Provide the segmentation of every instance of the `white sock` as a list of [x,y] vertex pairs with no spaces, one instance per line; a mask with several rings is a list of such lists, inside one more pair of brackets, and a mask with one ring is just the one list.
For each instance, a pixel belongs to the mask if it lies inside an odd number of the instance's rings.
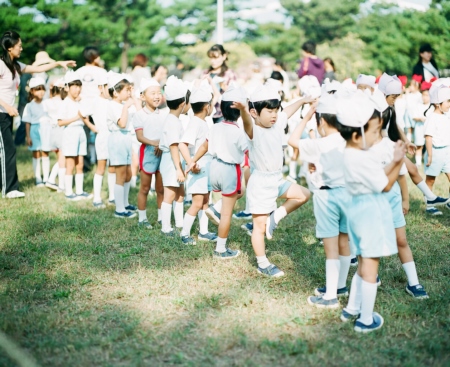
[[120,213],[124,213],[126,210],[125,211],[124,198],[124,186],[121,185],[115,184],[114,188],[115,204],[116,208],[116,212]]
[[274,219],[276,224],[278,224],[283,218],[287,216],[287,212],[285,207],[283,206],[281,206],[275,210],[274,213]]
[[33,165],[33,169],[35,177],[36,183],[38,183],[42,182],[41,171],[41,158],[33,158],[33,162],[32,160]]
[[353,315],[356,315],[360,313],[361,307],[362,296],[361,291],[361,286],[362,278],[356,273],[355,273],[352,279],[348,302],[347,306],[345,308],[346,311]]
[[58,185],[60,190],[65,190],[65,184],[66,168],[59,168],[58,173]]
[[422,152],[416,152],[415,157],[416,164],[417,166],[421,166],[422,164]]
[[352,256],[350,255],[348,256],[339,256],[340,266],[339,276],[338,285],[338,289],[340,289],[346,287],[346,283],[350,267]]
[[50,158],[48,157],[42,157],[42,167],[43,177],[43,181],[46,182],[48,181],[50,172]]
[[172,205],[168,203],[164,202],[162,202],[161,207],[161,214],[162,228],[162,232],[163,232],[167,233],[172,231],[171,223]]
[[75,177],[75,181],[76,193],[77,195],[81,195],[83,192],[83,186],[84,174],[76,174]]
[[419,284],[419,282],[417,273],[415,263],[416,262],[412,261],[402,265],[403,268],[407,276],[409,286],[414,286]]
[[183,226],[183,221],[184,207],[184,203],[182,202],[176,202],[176,200],[173,204],[173,208],[174,214],[175,224],[177,228],[182,228]]
[[412,139],[412,133],[408,132],[406,133],[406,137],[411,143]]
[[48,181],[49,183],[56,184],[56,179],[58,175],[59,169],[59,165],[57,161],[52,168],[51,172],[49,176]]
[[417,186],[422,192],[425,196],[427,200],[432,201],[436,199],[437,197],[430,189],[426,184],[425,181],[421,181]]
[[297,176],[297,161],[291,161],[289,164],[289,176],[296,178]]
[[220,200],[216,202],[213,206],[215,210],[219,213],[221,212],[222,204],[222,199],[220,199]]
[[114,190],[116,179],[116,173],[108,173],[108,185],[109,201],[113,201],[115,199]]
[[209,232],[208,229],[208,225],[209,221],[208,218],[204,212],[204,210],[200,210],[198,213],[199,223],[200,231],[199,229],[200,234],[206,234]]
[[219,253],[222,253],[226,251],[226,244],[227,238],[223,238],[219,237],[218,236],[216,244],[216,248],[215,251]]
[[338,282],[340,267],[340,261],[335,259],[326,259],[326,292],[323,298],[327,300],[336,299],[337,295]]
[[156,220],[160,221],[161,219],[161,209],[158,209],[157,211],[158,219]]
[[93,183],[94,195],[93,202],[96,203],[100,202],[102,201],[101,196],[101,192],[103,179],[103,175],[95,174],[94,176]]
[[377,292],[378,287],[376,283],[370,283],[363,280],[361,282],[361,293],[362,297],[361,308],[361,313],[359,321],[366,325],[371,325],[373,322],[373,311],[375,303]]
[[73,193],[73,175],[66,175],[64,176],[65,186],[65,195],[68,196],[72,195]]
[[136,186],[137,176],[132,176],[131,179],[130,183],[132,188],[135,188]]
[[181,232],[181,236],[190,236],[191,230],[196,217],[186,213],[184,217],[184,221],[183,228]]
[[265,255],[263,256],[256,256],[258,267],[264,269],[271,265],[269,261]]
[[138,210],[139,218],[139,222],[143,222],[143,221],[147,220],[147,215],[146,210]]
[[124,183],[124,206],[126,207],[130,205],[128,200],[129,198],[129,194],[131,185],[131,181]]

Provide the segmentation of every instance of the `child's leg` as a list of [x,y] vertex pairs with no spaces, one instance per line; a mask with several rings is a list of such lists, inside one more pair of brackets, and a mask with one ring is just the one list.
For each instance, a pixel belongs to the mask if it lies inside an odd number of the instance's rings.
[[73,194],[73,171],[75,167],[75,161],[76,157],[66,157],[65,160],[66,167],[65,176],[65,196],[69,196]]
[[396,228],[396,237],[397,241],[398,253],[399,257],[408,279],[409,286],[414,286],[419,284],[419,282],[415,264],[413,257],[412,252],[408,244],[406,236],[406,227]]
[[373,322],[373,311],[376,298],[377,290],[377,276],[378,272],[379,258],[365,258],[361,257],[360,262],[361,266],[357,269],[362,279],[361,286],[361,312],[360,317],[358,320],[362,323],[366,325],[371,325]]
[[130,184],[132,188],[136,187],[137,176],[139,165],[139,159],[137,154],[132,149],[132,158],[131,169]]
[[326,258],[326,262],[325,266],[326,272],[326,292],[323,297],[326,301],[327,300],[337,299],[337,293],[339,277],[340,270],[339,251],[339,236],[328,238],[323,238],[324,247]]
[[295,149],[294,147],[293,152],[289,165],[289,176],[295,179],[296,177],[297,179],[297,162],[299,154],[299,151],[296,147]]
[[171,220],[172,204],[174,201],[177,194],[178,188],[176,187],[164,187],[164,198],[161,206],[161,210],[162,232],[165,233],[173,232],[173,228],[171,226]]
[[49,152],[45,152],[43,151],[41,152],[42,160],[42,165],[43,181],[46,182],[49,180],[50,168],[50,163]]
[[131,182],[132,172],[131,167],[132,166],[128,165],[126,167],[126,173],[124,185],[124,204],[126,209],[129,205],[130,207],[129,200],[129,194],[131,186]]
[[141,172],[141,178],[139,191],[138,196],[138,200],[137,207],[138,205],[139,222],[143,222],[143,221],[147,220],[147,215],[146,210],[148,194],[150,189],[152,179],[152,175]]
[[48,183],[50,183],[54,185],[56,184],[56,179],[58,175],[59,169],[59,162],[57,161],[52,168],[48,179]]
[[436,199],[437,197],[432,191],[428,185],[425,182],[421,176],[416,165],[411,162],[411,160],[405,157],[404,161],[406,165],[409,174],[411,178],[414,183],[422,192],[425,196],[427,200],[432,201]]
[[205,235],[209,233],[208,224],[209,224],[209,220],[206,214],[205,215],[205,210],[208,209],[209,205],[209,199],[210,193],[206,194],[203,194],[203,201],[202,206],[198,213],[199,223],[199,233],[203,235]]
[[422,164],[422,158],[423,146],[417,146],[417,147],[415,155],[415,163],[417,166],[421,166]]
[[66,165],[66,158],[62,152],[61,148],[58,153],[58,162],[59,166],[58,179],[59,180],[58,185],[61,190],[63,190],[65,189],[65,185]]
[[84,162],[84,158],[83,156],[79,156],[75,158],[76,169],[75,182],[76,190],[76,194],[79,195],[83,194],[83,187],[84,175],[83,170]]
[[264,269],[271,265],[266,256],[265,249],[264,235],[265,231],[267,218],[267,214],[259,214],[257,215],[253,214],[253,229],[251,239],[252,245],[254,250],[258,265],[258,267]]
[[352,256],[351,255],[349,244],[348,234],[340,232],[339,237],[339,255],[340,267],[338,285],[338,289],[342,289],[342,288],[346,287],[347,278],[351,263]]
[[232,215],[235,204],[238,198],[242,197],[242,194],[234,194],[230,196],[223,196],[221,200],[222,201],[221,206],[221,210],[220,215],[221,213],[220,221],[218,229],[218,236],[216,244],[216,252],[221,253],[225,252],[227,250],[226,243],[230,228],[231,224]]
[[206,195],[200,194],[192,194],[192,203],[190,207],[185,214],[184,219],[183,228],[181,234],[181,236],[190,236],[191,232],[191,229],[197,215],[201,210],[203,208],[204,200],[204,196]]
[[116,212],[121,213],[122,213],[126,212],[125,208],[124,199],[125,194],[124,193],[124,185],[126,180],[127,172],[127,166],[123,165],[121,166],[115,166],[116,177],[116,181],[114,189],[115,204],[116,208]]
[[114,189],[115,191],[116,177],[116,171],[114,166],[109,166],[108,169],[108,190],[109,196],[108,200],[110,201],[114,201],[115,200]]
[[426,179],[426,184],[430,190],[432,190],[435,182],[436,177],[434,176],[428,176],[427,174]]
[[94,195],[93,202],[96,203],[101,203],[101,193],[103,178],[106,167],[106,160],[99,160],[97,163],[97,167],[96,172],[94,176],[93,182],[94,190]]
[[158,219],[156,220],[160,221],[161,219],[161,207],[164,197],[164,189],[162,180],[162,176],[158,170],[155,175],[155,188],[157,196],[157,201]]
[[183,227],[184,213],[184,201],[185,193],[184,186],[182,183],[178,189],[173,203],[173,207],[175,223],[176,228],[180,229],[180,231]]
[[35,180],[36,184],[41,183],[42,183],[41,168],[41,152],[39,151],[32,151],[32,157],[33,169],[35,177]]

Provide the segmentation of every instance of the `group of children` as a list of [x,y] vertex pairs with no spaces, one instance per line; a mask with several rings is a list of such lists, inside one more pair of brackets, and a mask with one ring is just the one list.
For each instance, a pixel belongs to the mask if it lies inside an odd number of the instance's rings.
[[[169,77],[163,91],[168,109],[159,109],[163,94],[159,83],[153,79],[143,79],[135,91],[129,76],[109,71],[96,78],[97,94],[90,98],[79,97],[83,87],[81,75],[70,70],[51,90],[51,98],[44,101],[45,83],[37,77],[30,80],[30,100],[22,120],[27,123],[27,141],[32,151],[37,184],[64,191],[68,201],[93,198],[83,190],[83,160],[87,147],[85,127],[97,134],[95,145],[98,163],[94,179],[93,205],[97,208],[105,207],[101,198],[103,176],[108,166],[109,203],[114,204],[116,218],[134,218],[138,213],[138,226],[148,229],[153,228],[147,217],[147,198],[153,184],[157,198],[158,223],[164,236],[177,238],[184,244],[193,246],[196,242],[191,230],[197,216],[199,221],[198,241],[215,241],[214,258],[232,259],[240,255],[239,250],[228,248],[227,241],[236,201],[244,195],[243,168],[247,171],[245,217],[251,215],[253,224],[243,226],[250,234],[259,273],[272,277],[284,276],[284,272],[268,260],[264,241],[276,238],[276,230],[282,219],[309,201],[312,191],[317,237],[323,240],[325,251],[325,286],[316,288],[308,303],[319,308],[339,308],[338,298],[349,295],[348,303],[341,313],[341,321],[355,320],[355,332],[370,332],[383,326],[383,317],[373,310],[380,279],[378,272],[379,258],[398,253],[407,278],[406,291],[416,299],[429,298],[419,281],[413,256],[407,241],[405,216],[410,208],[406,173],[424,194],[428,209],[449,204],[449,199],[438,197],[432,191],[435,177],[443,172],[450,178],[450,82],[441,78],[429,86],[430,107],[422,114],[409,114],[417,129],[422,122],[426,148],[425,159],[426,182],[421,177],[416,166],[405,155],[407,151],[414,153],[416,147],[398,124],[395,111],[395,101],[402,92],[402,84],[397,77],[384,74],[377,83],[374,76],[360,75],[356,83],[326,83],[322,86],[308,77],[299,83],[302,97],[289,104],[282,104],[281,83],[271,79],[249,94],[232,82],[221,96],[210,77],[188,84],[174,76]],[[307,169],[308,189],[284,177],[283,168],[288,143]],[[139,153],[140,187],[136,207],[129,202],[133,150]],[[58,150],[58,161],[49,174],[48,152]],[[358,267],[348,291],[346,281],[352,260]],[[213,125],[211,118],[217,102],[224,119]],[[212,190],[223,195],[214,205],[210,205]],[[185,195],[192,196],[192,204],[184,214]],[[218,226],[218,234],[209,232],[209,219]],[[296,124],[289,123],[297,116],[302,116]],[[43,178],[40,174],[40,158],[43,166]],[[75,189],[73,193],[73,173],[75,169]]]

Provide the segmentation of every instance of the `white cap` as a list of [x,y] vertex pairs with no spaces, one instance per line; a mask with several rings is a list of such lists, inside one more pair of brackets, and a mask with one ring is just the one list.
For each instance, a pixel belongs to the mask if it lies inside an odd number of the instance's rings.
[[96,77],[98,86],[102,86],[108,84],[108,74],[105,72],[100,74]]
[[375,106],[375,109],[381,113],[383,113],[389,106],[386,100],[386,99],[385,95],[378,89],[376,89],[370,97]]
[[109,89],[113,88],[120,82],[125,79],[125,76],[122,74],[117,73],[112,71],[107,72],[108,86]]
[[150,87],[158,87],[160,88],[161,86],[158,81],[157,81],[153,78],[143,78],[140,83],[139,92],[142,93],[147,89]]
[[325,89],[322,89],[322,96],[324,92],[328,93],[334,91],[338,91],[341,85],[341,83],[336,80],[330,81],[327,77],[324,82],[323,86],[325,86]]
[[81,82],[82,78],[81,77],[78,73],[73,71],[74,70],[68,70],[65,75],[64,78],[64,83],[67,84],[68,84],[74,81],[78,81],[77,80]]
[[[337,98],[335,94],[331,94],[327,93],[323,90],[316,109],[316,112],[322,114],[329,114],[336,115],[337,111]],[[326,89],[326,86],[324,84],[323,89]]]
[[430,95],[430,103],[433,104],[439,104],[447,100],[450,100],[450,87],[445,85],[446,84],[434,84],[433,82],[433,84],[429,91]]
[[443,85],[449,87],[450,87],[450,78],[440,78],[436,80],[431,84],[434,85],[438,85],[436,86]]
[[257,87],[254,92],[250,95],[250,102],[255,102],[273,100],[279,100],[281,99],[277,89],[267,85],[262,85],[258,87]]
[[60,78],[56,80],[55,80],[53,84],[54,88],[55,87],[61,88],[64,87],[64,78]]
[[387,96],[392,95],[397,95],[402,93],[403,89],[403,88],[402,84],[400,80],[396,75],[392,76],[387,75],[389,74],[384,73],[383,74],[379,80],[378,87],[378,89],[382,92]]
[[230,102],[240,102],[244,104],[247,103],[247,95],[244,89],[238,86],[235,82],[231,82],[229,85],[228,89],[226,90],[222,96],[221,100],[223,101]]
[[359,75],[356,80],[356,84],[357,86],[363,84],[361,85],[366,85],[372,88],[375,88],[376,84],[376,77],[371,75],[359,74]]
[[278,92],[283,91],[283,85],[281,81],[280,80],[272,79],[274,78],[269,78],[268,80],[267,78],[265,85],[270,87],[271,88],[276,89]]
[[364,126],[369,120],[375,109],[375,105],[368,95],[362,91],[359,90],[346,96],[339,97],[337,100],[337,110],[336,115],[339,122],[345,126],[359,128]]
[[173,75],[167,79],[166,85],[164,89],[167,101],[175,100],[183,98],[185,98],[188,90],[187,85],[180,79]]
[[190,103],[210,102],[212,100],[212,96],[213,92],[211,85],[205,80],[204,80],[197,86],[193,86],[190,98]]
[[321,92],[321,88],[318,80],[315,76],[311,75],[304,75],[298,82],[298,86],[302,95],[307,96],[312,98],[316,98],[320,96]]
[[34,88],[41,85],[45,86],[45,80],[43,78],[39,77],[32,77],[29,82],[29,89]]
[[122,74],[124,78],[124,79],[128,81],[129,83],[134,84],[134,80],[132,76],[129,74],[124,73]]

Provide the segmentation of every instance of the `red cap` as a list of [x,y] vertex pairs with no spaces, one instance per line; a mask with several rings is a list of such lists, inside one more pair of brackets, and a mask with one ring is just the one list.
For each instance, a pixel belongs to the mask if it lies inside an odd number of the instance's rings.
[[377,77],[376,78],[375,83],[378,84],[381,77],[381,75]]
[[408,80],[407,76],[401,75],[403,76],[398,76],[398,77],[404,87],[406,85]]
[[432,83],[438,79],[437,77],[433,77],[432,79],[431,77],[430,83]]
[[429,82],[424,81],[421,85],[421,91],[425,91],[430,89],[432,85],[432,84],[433,83]]
[[419,75],[415,74],[412,76],[412,80],[413,80],[420,84],[421,83],[423,79],[422,75]]

